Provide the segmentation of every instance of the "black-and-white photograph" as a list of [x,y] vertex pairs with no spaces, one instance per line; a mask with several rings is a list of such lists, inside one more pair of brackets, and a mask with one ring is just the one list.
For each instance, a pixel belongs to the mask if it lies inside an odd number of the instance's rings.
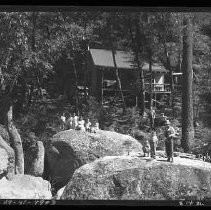
[[146,205],[207,206],[211,205],[211,11],[153,8],[144,9],[140,7],[127,9],[123,7],[61,7],[60,9],[47,7],[26,7],[22,9],[11,6],[0,10],[0,185],[0,205],[20,204],[59,205],[78,204],[87,205],[102,204],[107,205],[114,204],[139,206]]

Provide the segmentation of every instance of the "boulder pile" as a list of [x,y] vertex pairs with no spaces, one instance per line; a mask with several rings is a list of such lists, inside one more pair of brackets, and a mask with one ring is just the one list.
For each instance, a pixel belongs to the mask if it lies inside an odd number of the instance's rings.
[[126,156],[117,156],[115,157],[107,157],[101,158],[91,163],[84,165],[75,171],[74,175],[65,188],[63,193],[60,199],[77,200],[91,200],[95,199],[100,200],[172,200],[183,199],[192,200],[211,199],[211,164],[197,160],[186,159],[178,157],[174,157],[174,163],[165,162],[165,159],[153,160],[149,158]]

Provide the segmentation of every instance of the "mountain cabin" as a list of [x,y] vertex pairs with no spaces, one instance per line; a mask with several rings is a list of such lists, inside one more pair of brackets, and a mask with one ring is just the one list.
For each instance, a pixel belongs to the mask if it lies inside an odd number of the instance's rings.
[[[119,91],[116,76],[114,64],[111,50],[99,49],[89,49],[87,56],[87,74],[86,78],[90,92],[89,90],[90,95],[94,96],[103,103],[104,97],[114,95]],[[136,86],[135,82],[137,77],[136,76],[139,72],[135,65],[134,60],[134,56],[131,52],[121,51],[117,50],[119,51],[115,51],[115,55],[116,65],[118,69],[123,94],[126,99],[131,97],[136,100],[135,90]],[[152,69],[152,78],[153,76],[152,90],[154,101],[159,100],[162,94],[166,94],[170,93],[170,84],[165,84],[165,76],[169,71],[165,69],[162,65],[153,62]],[[149,96],[150,90],[150,79],[149,64],[145,62],[142,66],[144,73],[145,80],[146,98],[148,93]]]

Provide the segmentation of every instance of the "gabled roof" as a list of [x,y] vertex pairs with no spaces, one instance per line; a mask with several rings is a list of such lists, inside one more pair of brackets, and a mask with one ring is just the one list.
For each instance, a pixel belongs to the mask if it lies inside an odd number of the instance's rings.
[[[112,52],[111,50],[99,49],[90,49],[90,53],[94,63],[94,65],[102,67],[114,68],[113,58],[112,56]],[[133,52],[123,51],[117,51],[116,50],[115,55],[117,66],[120,69],[136,69],[134,62],[134,57],[132,53]],[[164,67],[155,63],[154,63],[152,67],[152,71],[164,72],[168,72]],[[149,65],[148,63],[144,63],[143,67],[141,68],[145,71],[149,71]]]

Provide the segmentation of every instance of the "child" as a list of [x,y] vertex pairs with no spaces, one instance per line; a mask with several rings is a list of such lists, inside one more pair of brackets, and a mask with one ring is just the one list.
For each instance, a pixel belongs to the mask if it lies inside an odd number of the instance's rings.
[[144,156],[145,158],[147,153],[147,157],[149,157],[150,151],[150,144],[148,140],[146,140],[146,143],[144,147],[143,148]]
[[84,121],[82,116],[80,116],[77,127],[76,126],[77,130],[85,131],[85,126],[84,128],[85,121]]
[[86,124],[85,128],[87,132],[91,132],[91,123],[89,119],[88,118]]
[[91,132],[96,133],[98,130],[99,132],[99,124],[97,120],[95,124],[91,129]]

